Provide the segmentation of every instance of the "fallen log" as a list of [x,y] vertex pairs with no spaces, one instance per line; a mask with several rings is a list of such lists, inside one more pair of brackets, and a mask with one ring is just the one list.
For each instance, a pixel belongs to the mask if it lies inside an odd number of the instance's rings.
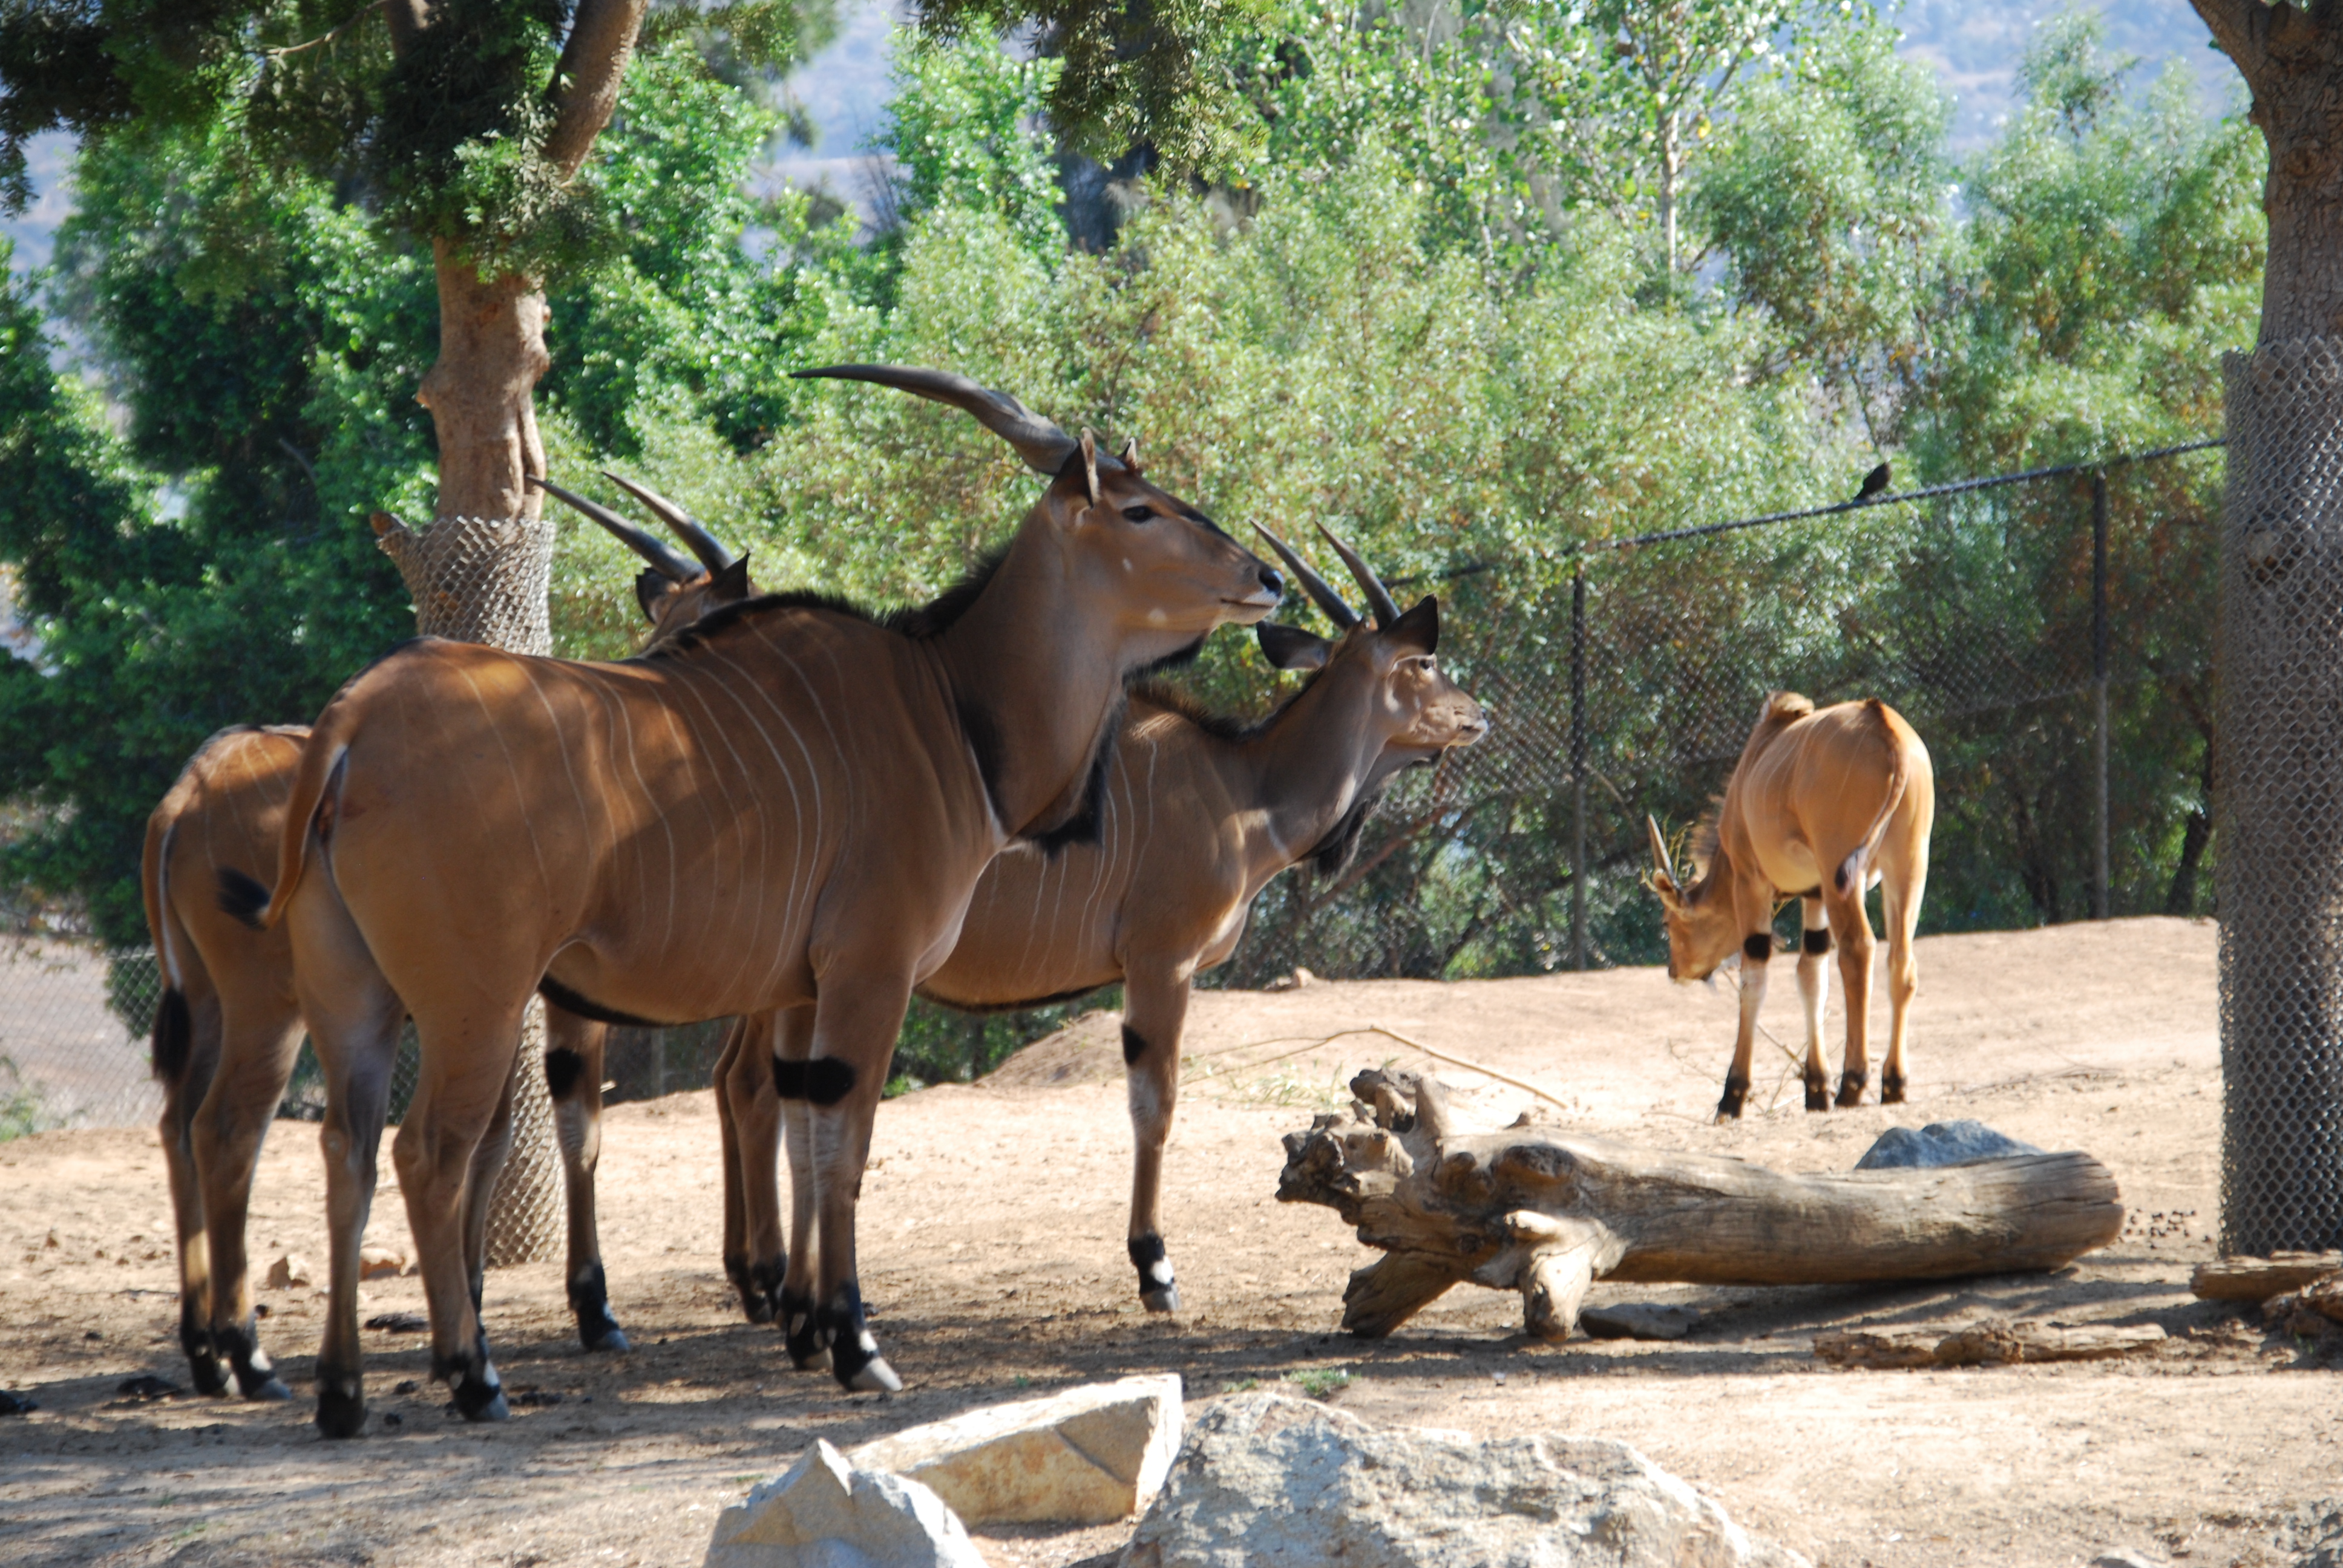
[[1962,1366],[2101,1360],[2152,1351],[2167,1339],[2160,1326],[2066,1325],[1984,1320],[1947,1334],[1937,1329],[1878,1332],[1854,1331],[1817,1334],[1812,1349],[1816,1358],[1839,1366],[1881,1369]]
[[2282,1251],[2268,1257],[2230,1257],[2198,1265],[2192,1274],[2191,1292],[2200,1299],[2231,1301],[2258,1303],[2301,1289],[2327,1276],[2343,1272],[2343,1251]]
[[1522,1292],[1528,1332],[1548,1341],[1569,1336],[1593,1280],[1753,1285],[1885,1282],[2053,1270],[2117,1237],[2124,1216],[2111,1172],[2082,1152],[2030,1155],[1950,1167],[1787,1176],[1735,1158],[1648,1150],[1540,1125],[1530,1112],[1502,1132],[1469,1132],[1454,1125],[1444,1087],[1429,1076],[1370,1070],[1353,1079],[1351,1113],[1319,1116],[1308,1131],[1287,1134],[1278,1199],[1333,1207],[1383,1258],[1351,1276],[1342,1326],[1363,1338],[1388,1334],[1453,1285],[1466,1281]]

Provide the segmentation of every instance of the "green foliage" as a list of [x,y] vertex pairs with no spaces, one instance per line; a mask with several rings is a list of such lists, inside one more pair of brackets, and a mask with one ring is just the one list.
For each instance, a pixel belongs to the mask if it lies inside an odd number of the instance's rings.
[[900,217],[948,209],[996,214],[1025,246],[1047,262],[1064,246],[1064,231],[1056,216],[1059,195],[1050,151],[1034,131],[1046,96],[1061,74],[1061,62],[1048,59],[1019,60],[980,40],[958,45],[913,42],[897,53],[890,124],[876,144],[900,163]]

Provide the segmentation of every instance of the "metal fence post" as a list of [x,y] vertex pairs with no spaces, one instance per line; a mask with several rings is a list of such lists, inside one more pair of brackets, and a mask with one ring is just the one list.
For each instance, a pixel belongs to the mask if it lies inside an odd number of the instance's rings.
[[2108,508],[2107,477],[2102,468],[2092,475],[2093,515],[2093,684],[2095,712],[2094,759],[2095,789],[2095,875],[2093,891],[2093,919],[2106,921],[2110,916],[2110,844],[2107,556],[2108,539]]
[[1573,969],[1584,971],[1588,959],[1585,914],[1586,849],[1586,730],[1584,709],[1585,687],[1585,569],[1582,559],[1574,566],[1572,600],[1570,758],[1574,800],[1572,910]]

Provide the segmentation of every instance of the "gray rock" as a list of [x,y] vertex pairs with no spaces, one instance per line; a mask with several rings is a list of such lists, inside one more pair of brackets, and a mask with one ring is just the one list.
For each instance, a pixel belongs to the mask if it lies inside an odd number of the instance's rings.
[[2106,1552],[2094,1559],[2091,1568],[2169,1568],[2164,1561],[2130,1549],[2116,1549]]
[[987,1568],[960,1522],[932,1491],[914,1481],[881,1472],[856,1469],[828,1441],[819,1440],[784,1475],[753,1488],[743,1504],[724,1510],[715,1529],[702,1568]]
[[1884,1132],[1855,1164],[1855,1170],[1937,1168],[2044,1152],[2036,1147],[2006,1137],[1974,1119],[1931,1124],[1916,1131],[1906,1128],[1890,1128]]
[[1159,1374],[1081,1387],[1044,1397],[981,1408],[943,1422],[911,1428],[852,1450],[847,1457],[854,1466],[905,1475],[932,1489],[964,1523],[1105,1523],[1128,1517],[1151,1503],[1177,1449],[1182,1423],[1182,1382],[1177,1374]]
[[2294,1568],[2343,1568],[2343,1495],[2313,1501],[2298,1507],[2280,1522],[2274,1543],[2292,1556]]
[[1681,1341],[1699,1321],[1699,1313],[1688,1306],[1649,1303],[1620,1303],[1608,1306],[1587,1308],[1581,1312],[1579,1324],[1591,1337],[1659,1342]]
[[1548,1434],[1479,1442],[1458,1432],[1379,1427],[1316,1403],[1262,1391],[1215,1401],[1194,1422],[1164,1487],[1121,1558],[1123,1568],[1803,1568],[1805,1559],[1746,1534],[1719,1507],[1622,1442]]

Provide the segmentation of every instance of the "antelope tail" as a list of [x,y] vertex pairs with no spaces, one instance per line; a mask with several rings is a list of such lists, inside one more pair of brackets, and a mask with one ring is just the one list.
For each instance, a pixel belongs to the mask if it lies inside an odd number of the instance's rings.
[[192,1050],[192,1019],[183,988],[182,957],[189,941],[168,901],[168,860],[177,822],[164,819],[180,790],[176,786],[170,799],[149,819],[142,859],[141,891],[150,931],[155,942],[163,987],[151,1028],[150,1061],[154,1078],[166,1085],[175,1085],[185,1072]]
[[1888,786],[1883,804],[1856,849],[1844,860],[1834,877],[1838,890],[1843,893],[1851,887],[1860,895],[1871,859],[1907,792],[1913,771],[1908,753],[1891,730],[1885,739],[1890,751]]
[[249,874],[231,867],[219,869],[217,900],[223,910],[254,930],[266,930],[279,923],[306,869],[306,849],[314,826],[339,772],[349,744],[346,711],[337,704],[322,716],[305,748],[286,809],[276,887],[268,890]]

